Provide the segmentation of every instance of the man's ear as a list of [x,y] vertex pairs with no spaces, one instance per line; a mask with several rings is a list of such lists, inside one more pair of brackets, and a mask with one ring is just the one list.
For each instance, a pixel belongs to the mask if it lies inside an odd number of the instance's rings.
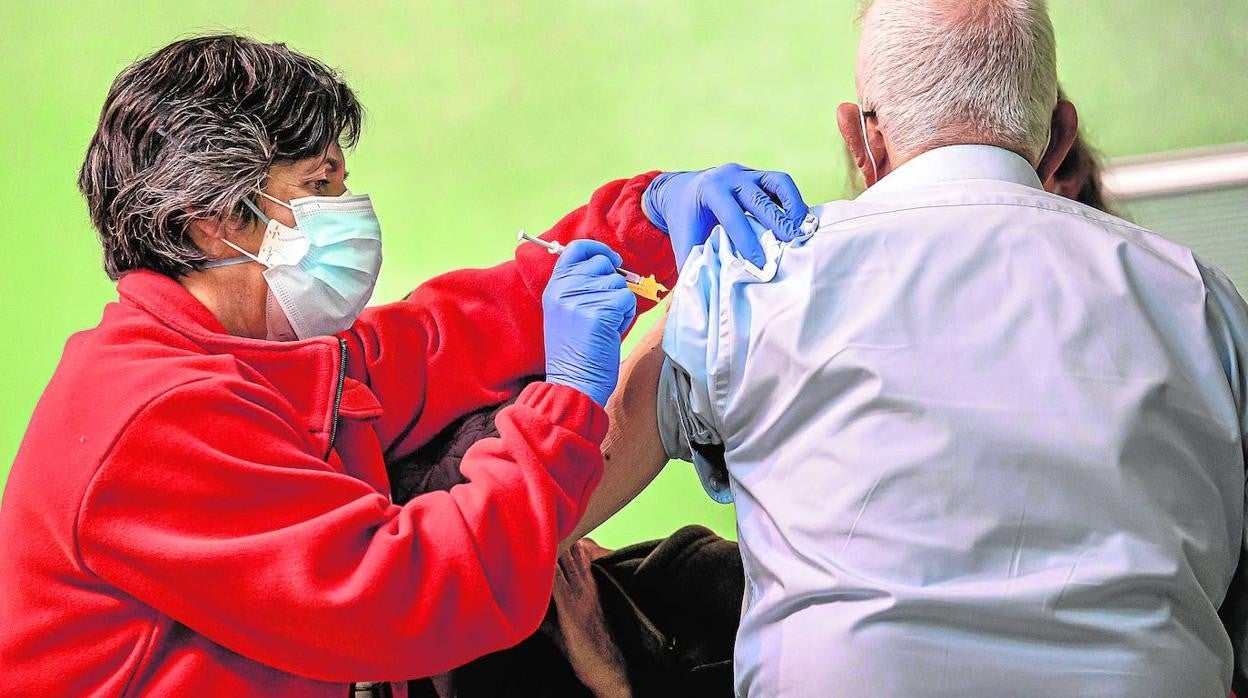
[[1037,170],[1040,179],[1048,189],[1052,178],[1066,158],[1076,138],[1078,129],[1078,120],[1076,108],[1071,102],[1063,99],[1058,101],[1053,111],[1051,120],[1049,145],[1041,157]]
[[[880,131],[869,127],[867,136],[871,138],[871,154],[867,154],[862,127],[863,121],[860,117],[859,106],[853,103],[842,103],[836,109],[838,128],[844,141],[851,154],[854,164],[862,174],[865,185],[870,187],[888,171],[888,159],[887,148]],[[870,156],[874,155],[874,166]]]
[[865,151],[858,106],[853,103],[841,103],[836,110],[838,128],[855,166],[863,175],[865,183],[869,186],[873,183],[870,161]]

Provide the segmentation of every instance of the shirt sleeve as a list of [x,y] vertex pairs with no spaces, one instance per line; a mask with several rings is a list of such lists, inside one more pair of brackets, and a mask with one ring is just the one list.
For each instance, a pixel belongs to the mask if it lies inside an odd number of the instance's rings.
[[727,374],[726,357],[721,351],[720,334],[720,276],[724,260],[719,253],[724,241],[720,235],[713,235],[700,251],[696,248],[682,270],[680,279],[673,293],[664,333],[663,347],[666,357],[660,376],[658,396],[658,425],[667,456],[693,463],[704,489],[711,498],[720,503],[733,502],[724,457],[724,443],[718,407]]
[[[367,309],[344,337],[348,343],[348,370],[373,390],[385,412],[375,426],[389,462],[409,454],[463,414],[488,405],[497,404],[517,394],[527,378],[544,375],[544,352],[541,299],[557,258],[535,244],[518,245],[514,260],[488,269],[466,269],[444,274],[420,286],[402,301]],[[586,204],[567,215],[542,237],[564,243],[590,237],[604,242],[622,255],[626,268],[644,275],[653,273],[664,285],[674,285],[676,273],[670,239],[647,220],[639,204],[646,187],[658,173],[654,172],[611,182],[598,189]],[[653,302],[638,298],[638,314],[655,306]]]
[[658,421],[661,440],[668,458],[684,460],[693,464],[705,491],[715,501],[722,504],[732,503],[733,497],[729,484],[722,440],[707,421],[692,410],[690,404],[692,385],[688,374],[666,358],[660,373]]
[[[1206,316],[1240,419],[1241,442],[1245,448],[1245,461],[1248,462],[1248,376],[1244,373],[1248,365],[1248,307],[1231,282],[1224,274],[1215,268],[1200,265],[1200,271],[1207,290]],[[1248,695],[1248,527],[1242,533],[1238,564],[1219,613],[1232,644],[1234,656],[1233,689],[1237,695]],[[1245,511],[1248,511],[1248,487],[1245,489]]]
[[536,630],[549,602],[559,541],[573,530],[602,471],[600,444],[606,430],[606,413],[584,394],[564,386],[535,382],[497,416],[498,437],[481,440],[466,452],[461,468],[470,482],[396,506],[383,494],[307,453],[306,435],[289,426],[299,421],[286,401],[261,384],[212,378],[187,385],[156,398],[133,419],[95,475],[82,501],[75,530],[81,563],[102,580],[222,646],[258,662],[298,675],[322,681],[403,680],[438,673],[518,642]]
[[[1201,265],[1200,270],[1207,290],[1206,309],[1206,318],[1213,333],[1213,339],[1238,411],[1241,423],[1241,435],[1248,435],[1248,376],[1245,372],[1248,367],[1248,306],[1228,277],[1218,269]],[[1248,443],[1245,443],[1245,455],[1248,459]]]

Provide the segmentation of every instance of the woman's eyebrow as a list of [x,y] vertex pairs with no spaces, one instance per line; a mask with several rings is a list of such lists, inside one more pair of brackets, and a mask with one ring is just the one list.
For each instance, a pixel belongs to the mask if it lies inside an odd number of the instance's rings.
[[343,169],[344,163],[338,159],[331,156],[324,156],[321,160],[310,165],[304,173],[304,178],[311,178],[319,175],[322,176],[331,172]]

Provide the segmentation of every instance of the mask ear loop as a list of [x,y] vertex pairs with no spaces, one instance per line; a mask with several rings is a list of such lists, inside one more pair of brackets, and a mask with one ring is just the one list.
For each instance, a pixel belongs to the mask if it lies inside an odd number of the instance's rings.
[[[284,202],[262,191],[257,191],[258,195],[268,199],[273,202],[293,211],[293,207],[290,203]],[[253,205],[248,200],[244,200],[257,214],[261,216],[263,220],[267,223],[268,219],[264,214],[260,212],[258,208]]]
[[871,162],[873,175],[878,182],[879,177],[878,168],[869,143],[866,121],[866,112],[859,104],[860,122],[863,142],[869,161]]
[[[271,220],[259,207],[248,198],[244,198],[242,201],[244,205],[248,207],[253,213],[257,215],[266,226]],[[262,196],[265,196],[262,191],[258,193]]]
[[1037,169],[1043,161],[1048,149],[1051,144],[1052,133],[1052,129],[1051,125],[1047,132],[1045,144],[1040,150],[1038,156]]
[[[216,268],[249,262],[256,262],[268,268],[270,267],[251,253],[226,239],[222,239],[223,243],[238,252],[243,256],[227,259],[210,261],[204,264],[204,268]],[[241,202],[259,217],[266,226],[270,223],[271,219],[262,212],[250,199],[244,198]]]

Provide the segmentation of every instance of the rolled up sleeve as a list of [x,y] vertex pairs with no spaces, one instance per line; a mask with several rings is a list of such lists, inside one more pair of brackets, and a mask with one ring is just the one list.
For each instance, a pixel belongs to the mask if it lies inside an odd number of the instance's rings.
[[711,498],[720,503],[733,502],[725,463],[720,406],[727,369],[725,352],[720,348],[720,276],[722,260],[719,251],[723,236],[713,236],[701,250],[696,248],[684,268],[673,294],[664,334],[663,347],[666,357],[660,376],[658,395],[658,424],[665,451],[669,457],[693,463],[704,489]]

